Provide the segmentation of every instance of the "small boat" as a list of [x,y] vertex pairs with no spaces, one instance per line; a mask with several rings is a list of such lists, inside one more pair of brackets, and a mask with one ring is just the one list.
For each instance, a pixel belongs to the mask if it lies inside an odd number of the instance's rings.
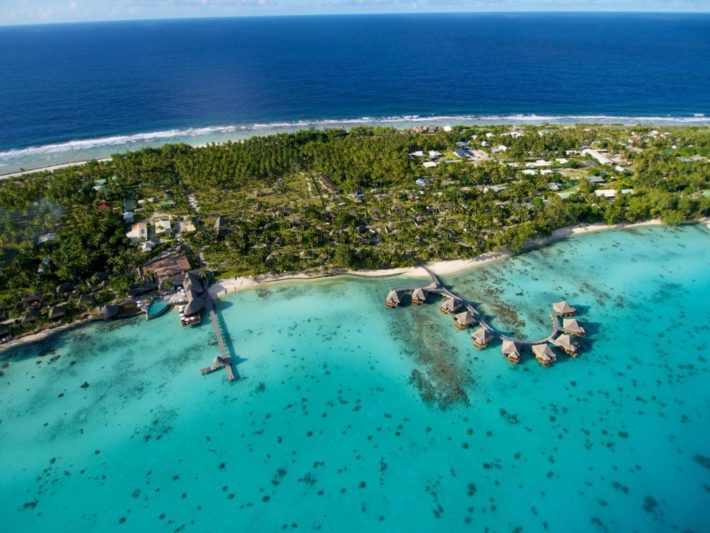
[[146,308],[146,316],[147,320],[151,320],[159,317],[167,313],[172,307],[171,303],[161,298],[154,298]]

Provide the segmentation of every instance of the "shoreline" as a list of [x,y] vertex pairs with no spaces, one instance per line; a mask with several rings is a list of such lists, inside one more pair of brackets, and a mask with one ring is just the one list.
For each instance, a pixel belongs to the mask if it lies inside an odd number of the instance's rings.
[[[216,299],[240,292],[270,286],[284,282],[303,282],[337,278],[341,277],[382,278],[400,276],[411,278],[427,276],[420,276],[420,267],[403,267],[399,268],[370,270],[337,270],[316,274],[299,273],[278,275],[243,276],[216,281],[208,289],[209,294]],[[530,240],[521,253],[525,253],[546,247],[567,238],[607,231],[631,229],[642,227],[665,226],[661,220],[656,219],[638,223],[609,225],[605,224],[585,224],[557,229],[551,235]],[[508,252],[489,252],[469,259],[445,260],[427,263],[427,266],[441,276],[450,275],[473,269],[514,256]],[[17,338],[0,346],[0,355],[14,348],[42,341],[52,336],[90,323],[94,319],[87,318]],[[686,225],[705,224],[710,228],[710,216],[699,220],[687,223]]]
[[[209,292],[212,297],[217,298],[246,290],[254,289],[281,282],[296,281],[310,281],[341,277],[379,278],[399,276],[412,277],[418,277],[420,267],[400,267],[400,268],[369,270],[339,270],[316,274],[299,273],[278,275],[242,276],[218,281],[209,287]],[[555,243],[569,237],[605,231],[629,229],[650,226],[664,226],[663,222],[659,218],[638,223],[610,225],[604,224],[585,224],[557,229],[551,235],[534,239],[528,242],[521,253],[526,253]],[[427,266],[440,275],[449,275],[480,267],[513,256],[509,252],[489,252],[470,259],[445,260],[426,263]],[[702,224],[710,223],[710,217],[693,222]]]
[[[433,126],[437,127],[506,126],[510,127],[545,126],[573,127],[583,125],[607,127],[653,127],[657,128],[710,127],[710,116],[663,116],[585,115],[581,114],[559,115],[530,114],[483,115],[457,115],[411,116],[326,119],[274,122],[263,124],[238,124],[187,128],[183,130],[167,130],[175,134],[167,138],[162,131],[127,134],[119,136],[126,139],[124,143],[114,143],[115,137],[110,136],[6,150],[3,155],[12,154],[14,158],[24,151],[36,152],[37,160],[42,160],[42,150],[48,147],[56,148],[66,146],[66,153],[78,153],[79,159],[22,170],[15,170],[0,174],[0,181],[30,174],[83,165],[95,160],[101,162],[110,161],[114,153],[136,152],[146,148],[159,148],[167,145],[184,144],[197,148],[212,144],[220,145],[230,142],[236,142],[255,137],[262,137],[311,129],[322,131],[329,129],[350,129],[361,126],[372,127],[388,127],[404,131],[415,128]],[[86,148],[69,148],[75,143],[99,143]],[[100,152],[97,157],[90,157],[85,152],[95,150]],[[52,154],[63,153],[54,150]]]

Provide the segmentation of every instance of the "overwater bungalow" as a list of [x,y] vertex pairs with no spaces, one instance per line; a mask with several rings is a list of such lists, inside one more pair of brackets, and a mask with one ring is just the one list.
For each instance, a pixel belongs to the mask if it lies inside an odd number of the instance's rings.
[[565,319],[563,322],[562,329],[564,332],[569,334],[584,337],[586,332],[583,327],[578,323],[576,319]]
[[562,301],[553,304],[553,312],[560,316],[567,317],[574,315],[576,313],[576,309],[572,307],[566,301]]
[[471,337],[476,348],[482,349],[488,346],[495,338],[493,334],[487,329],[482,326],[480,329],[473,333]]
[[456,313],[463,307],[463,303],[460,299],[456,298],[450,297],[441,305],[440,310],[445,313],[451,314]]
[[556,339],[552,340],[552,343],[556,346],[560,348],[568,355],[574,357],[578,356],[579,346],[577,343],[573,341],[571,336],[567,334],[562,334]]
[[412,304],[419,305],[425,304],[427,299],[427,294],[423,288],[418,288],[413,291],[412,296]]
[[401,303],[401,299],[399,294],[396,290],[391,290],[388,294],[385,300],[385,304],[387,308],[394,308],[398,307]]
[[476,320],[472,314],[468,310],[455,315],[455,324],[458,329],[466,329],[476,324]]
[[520,354],[518,349],[516,345],[513,341],[509,340],[504,340],[502,346],[502,353],[510,363],[514,364],[518,364],[520,361]]
[[550,348],[547,344],[538,344],[531,347],[536,359],[544,367],[548,367],[556,361],[556,355]]

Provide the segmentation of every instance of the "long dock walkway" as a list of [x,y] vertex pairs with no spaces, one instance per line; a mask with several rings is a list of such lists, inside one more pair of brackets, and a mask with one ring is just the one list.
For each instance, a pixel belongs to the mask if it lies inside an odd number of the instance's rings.
[[[460,300],[466,308],[482,327],[499,339],[511,341],[518,345],[532,346],[549,342],[561,331],[559,320],[559,316],[555,313],[551,314],[552,327],[550,333],[546,337],[535,340],[520,339],[506,335],[500,332],[487,322],[480,312],[471,302],[448,289],[436,273],[423,264],[419,266],[431,277],[431,284],[422,288],[427,292],[441,295]],[[421,287],[409,287],[394,289],[396,292],[409,293]]]
[[207,374],[218,370],[224,368],[229,381],[235,380],[236,378],[231,365],[231,357],[227,349],[223,333],[217,314],[215,310],[213,301],[209,293],[205,293],[204,299],[205,301],[205,307],[209,315],[212,327],[215,334],[221,355],[215,361],[213,366],[202,369],[202,375]]

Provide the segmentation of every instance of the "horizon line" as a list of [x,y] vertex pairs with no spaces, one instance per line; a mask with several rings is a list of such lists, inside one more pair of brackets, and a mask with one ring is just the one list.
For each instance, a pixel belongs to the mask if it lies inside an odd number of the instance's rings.
[[391,16],[395,15],[408,16],[435,15],[573,15],[693,15],[710,15],[710,8],[704,11],[684,10],[680,11],[664,10],[623,10],[607,11],[585,10],[509,10],[455,11],[428,11],[414,12],[408,11],[374,12],[315,13],[247,14],[223,16],[150,17],[144,18],[103,19],[91,20],[77,20],[40,22],[0,23],[0,28],[69,25],[122,23],[133,22],[165,22],[211,20],[255,19],[264,18],[351,17],[378,16]]

